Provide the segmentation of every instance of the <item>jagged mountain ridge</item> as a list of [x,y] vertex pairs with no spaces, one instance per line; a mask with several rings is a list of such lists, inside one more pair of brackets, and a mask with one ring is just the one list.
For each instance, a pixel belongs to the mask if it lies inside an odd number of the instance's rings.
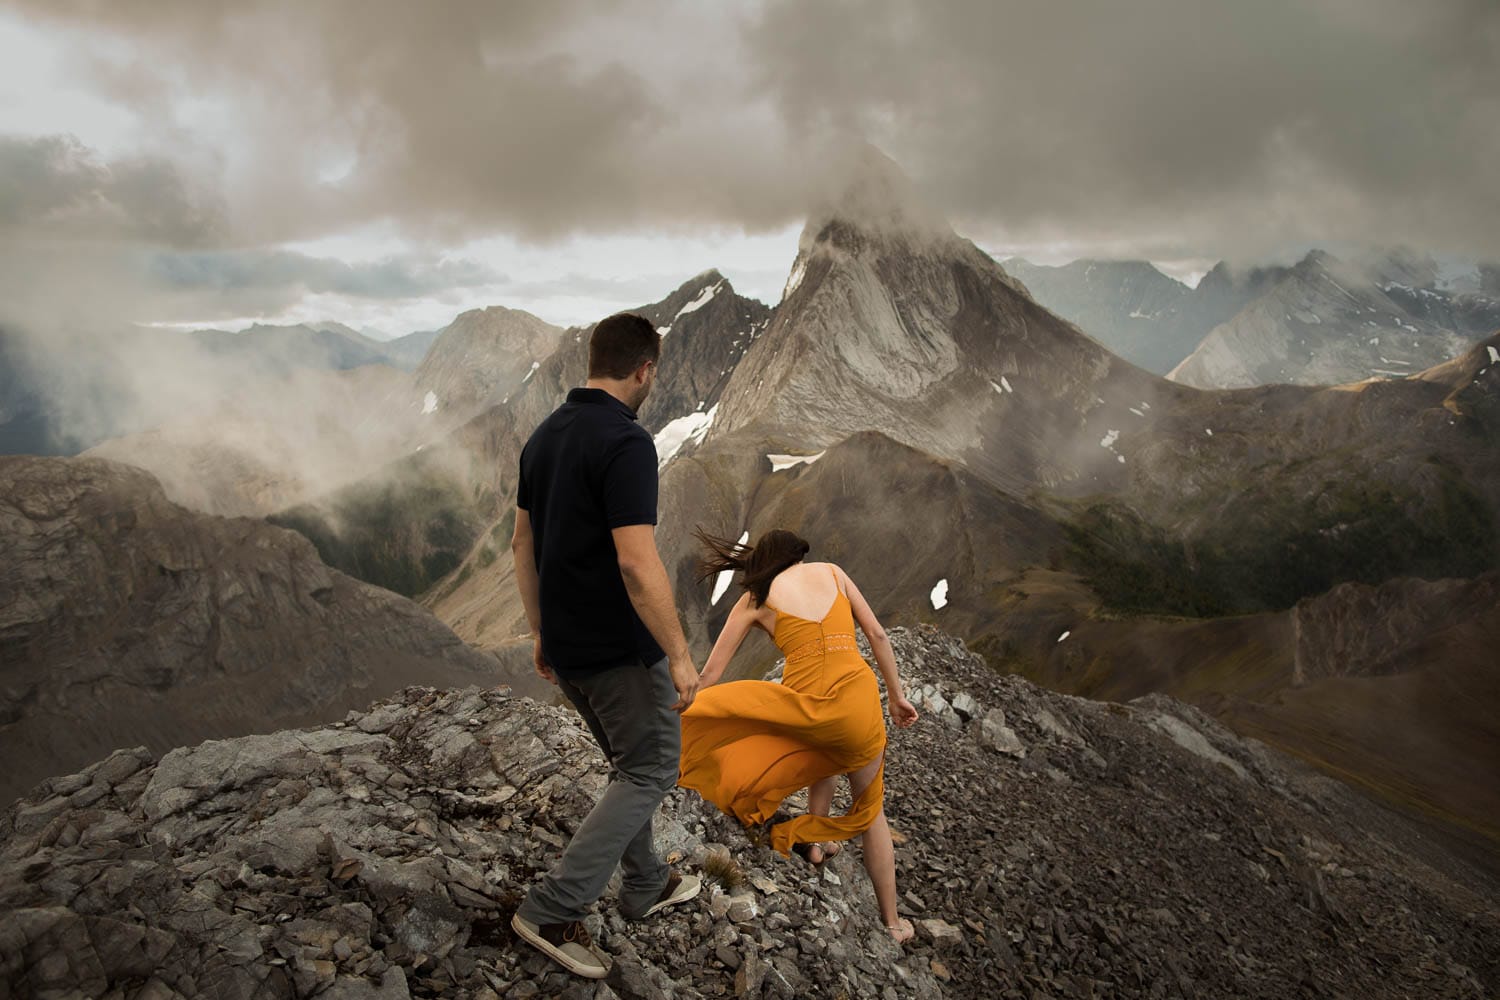
[[1268,289],[1206,335],[1201,344],[1168,375],[1176,381],[1205,388],[1235,388],[1280,382],[1311,385],[1351,382],[1371,377],[1401,378],[1449,360],[1467,350],[1475,339],[1500,330],[1500,298],[1441,287],[1436,264],[1398,253],[1364,261],[1345,261],[1323,251],[1313,251],[1275,280]]
[[[1180,381],[1203,388],[1232,388],[1279,382],[1313,385],[1353,382],[1370,377],[1400,377],[1448,359],[1477,339],[1500,329],[1500,297],[1484,292],[1494,268],[1446,266],[1411,251],[1388,251],[1341,261],[1323,251],[1312,251],[1295,265],[1239,269],[1221,261],[1192,289],[1166,276],[1145,260],[1081,260],[1059,266],[1038,266],[1013,256],[1002,263],[1045,307],[1078,326],[1121,357],[1162,376],[1183,365]],[[1419,334],[1415,352],[1407,334]]]
[[[716,844],[729,849],[746,881],[726,892],[711,876],[699,899],[627,926],[606,898],[587,925],[617,963],[604,986],[623,1000],[708,997],[967,996],[1142,997],[1178,994],[1262,998],[1354,992],[1371,997],[1487,995],[1500,983],[1500,918],[1491,881],[1446,857],[1424,858],[1420,837],[1398,820],[1167,698],[1109,705],[1060,696],[992,673],[960,643],[934,630],[894,630],[892,637],[923,718],[913,730],[892,730],[887,763],[888,813],[895,831],[901,910],[919,923],[919,938],[898,949],[880,927],[855,845],[821,870],[747,847],[735,825],[689,793],[673,792],[658,819],[658,845],[695,872]],[[410,997],[595,996],[598,986],[572,978],[510,937],[505,924],[522,891],[553,859],[605,780],[604,763],[576,714],[495,691],[411,689],[329,726],[184,747],[158,759],[130,749],[45,786],[0,817],[0,969],[22,996],[73,990],[96,996]]]
[[153,478],[138,469],[97,459],[0,457],[0,531],[7,556],[0,577],[0,732],[7,767],[0,779],[0,799],[8,801],[45,776],[71,770],[120,746],[144,743],[159,752],[194,741],[322,720],[421,677],[452,683],[484,683],[498,675],[494,657],[467,647],[424,608],[323,566],[306,539],[257,520],[201,516],[169,502]]
[[[1150,389],[1151,379],[1043,309],[987,255],[943,225],[924,218],[894,222],[836,215],[809,222],[778,316],[734,371],[710,437],[750,429],[759,437],[792,440],[811,453],[851,434],[875,430],[934,456],[957,461],[1006,490],[1020,494],[1033,487],[1061,488],[1082,476],[1116,477],[1113,455],[1068,447],[1079,435],[1079,414],[1092,410],[1101,394],[1118,410]],[[879,190],[896,182],[877,164],[874,177],[860,181]]]
[[[589,327],[566,330],[557,349],[536,367],[515,392],[429,446],[342,490],[274,516],[273,521],[309,534],[328,563],[404,594],[419,595],[447,574],[447,594],[490,564],[499,552],[508,560],[509,530],[505,519],[513,501],[518,452],[534,428],[585,376]],[[764,327],[769,311],[763,304],[739,296],[717,270],[695,276],[661,301],[637,309],[657,326],[673,325],[658,376],[658,388],[639,415],[643,426],[657,434],[674,419],[713,409],[725,380],[723,371]]]
[[1271,277],[1269,272],[1256,270],[1240,275],[1221,262],[1192,289],[1168,276],[1146,261],[1078,260],[1062,266],[1039,266],[1014,256],[1001,262],[1004,268],[1024,284],[1035,299],[1057,315],[1073,323],[1121,357],[1155,374],[1166,375],[1195,349],[1209,331],[1235,314]]
[[[491,489],[506,501],[496,511],[487,536],[454,573],[423,600],[460,634],[488,648],[502,645],[523,630],[506,612],[507,594],[512,590],[509,546],[516,472],[520,449],[532,431],[586,377],[589,328],[576,329],[540,368],[521,394],[464,429],[469,438],[459,446],[489,462]],[[772,311],[760,302],[739,296],[717,269],[695,276],[661,301],[637,310],[659,329],[666,330],[656,386],[639,413],[640,423],[657,438],[659,452],[691,453],[715,419],[716,409],[733,370],[770,322]]]
[[548,323],[525,311],[496,306],[464,312],[442,330],[413,374],[409,402],[443,428],[458,426],[515,391],[534,371],[538,364],[555,350],[565,330]]

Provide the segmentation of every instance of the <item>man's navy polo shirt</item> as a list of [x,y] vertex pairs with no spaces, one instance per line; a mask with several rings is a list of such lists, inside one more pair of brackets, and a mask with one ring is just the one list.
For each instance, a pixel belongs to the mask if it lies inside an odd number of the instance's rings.
[[547,662],[564,677],[585,675],[625,664],[654,664],[665,655],[633,608],[621,575],[611,530],[622,526],[657,523],[658,458],[652,436],[638,424],[635,412],[603,389],[573,388],[564,403],[538,426],[521,452],[517,506],[529,512],[539,579],[542,646]]

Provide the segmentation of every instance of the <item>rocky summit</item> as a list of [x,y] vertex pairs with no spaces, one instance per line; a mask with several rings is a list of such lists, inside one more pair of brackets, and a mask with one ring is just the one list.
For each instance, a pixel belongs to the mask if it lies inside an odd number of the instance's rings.
[[142,749],[120,751],[79,773],[46,782],[0,817],[0,997],[216,998],[603,997],[1484,997],[1500,989],[1500,909],[1494,887],[1446,856],[1420,856],[1412,829],[1334,783],[1227,731],[1195,710],[1158,696],[1118,705],[1061,696],[990,670],[957,640],[928,627],[891,632],[909,689],[924,715],[912,730],[892,730],[886,775],[903,907],[919,936],[897,947],[881,927],[856,844],[820,869],[749,846],[737,825],[687,791],[672,793],[657,820],[659,846],[682,868],[706,875],[700,897],[636,925],[622,921],[608,892],[587,924],[615,961],[602,984],[573,978],[511,936],[507,922],[524,889],[552,863],[606,780],[601,755],[575,714],[496,689],[408,689],[330,726],[202,743],[155,758]]

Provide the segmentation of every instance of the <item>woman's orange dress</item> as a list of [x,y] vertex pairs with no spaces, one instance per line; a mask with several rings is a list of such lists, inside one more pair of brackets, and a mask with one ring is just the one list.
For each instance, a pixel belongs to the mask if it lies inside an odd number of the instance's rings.
[[[840,589],[829,612],[818,622],[776,611],[774,641],[787,658],[782,682],[739,680],[703,689],[682,716],[682,748],[679,785],[693,789],[747,826],[768,821],[787,796],[824,778],[855,771],[883,754],[886,737],[878,680],[857,649],[852,608]],[[771,827],[770,845],[785,856],[795,844],[852,839],[869,828],[880,814],[883,800],[883,763],[873,782],[843,816],[801,816]]]

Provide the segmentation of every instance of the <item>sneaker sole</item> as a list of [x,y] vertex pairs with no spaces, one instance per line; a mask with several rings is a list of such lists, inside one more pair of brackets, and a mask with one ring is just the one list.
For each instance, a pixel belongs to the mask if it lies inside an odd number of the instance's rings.
[[609,967],[585,966],[578,962],[527,926],[518,915],[512,917],[511,926],[516,934],[560,965],[579,976],[592,979],[603,979],[608,975]]
[[[645,912],[639,920],[650,916],[670,906],[691,900],[699,895],[702,885],[701,879],[696,876],[685,876],[679,889],[679,893],[656,903]],[[690,884],[691,879],[691,889],[684,892],[684,887]]]

